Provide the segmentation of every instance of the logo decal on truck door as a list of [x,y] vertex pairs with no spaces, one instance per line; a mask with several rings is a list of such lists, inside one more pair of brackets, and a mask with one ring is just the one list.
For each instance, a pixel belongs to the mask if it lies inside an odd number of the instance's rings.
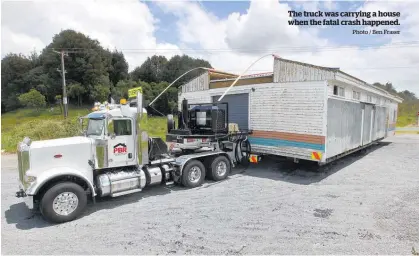
[[126,144],[122,143],[120,143],[116,144],[113,148],[114,148],[113,153],[116,155],[126,154],[127,152],[127,148]]

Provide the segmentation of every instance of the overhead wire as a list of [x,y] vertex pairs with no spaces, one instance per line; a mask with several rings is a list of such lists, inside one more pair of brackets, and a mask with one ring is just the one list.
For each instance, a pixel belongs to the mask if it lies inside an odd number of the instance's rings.
[[[161,49],[153,48],[121,48],[117,50],[119,51],[133,53],[146,53],[171,52],[175,52],[179,51],[186,52],[202,52],[205,54],[219,53],[226,52],[271,52],[275,51],[290,52],[301,52],[324,51],[332,51],[336,50],[349,49],[353,48],[357,50],[382,49],[401,48],[419,47],[419,41],[409,41],[405,42],[396,42],[389,44],[380,45],[374,44],[342,45],[344,46],[281,46],[270,48],[202,48],[198,49],[194,48],[183,48],[169,49],[159,48]],[[98,50],[91,48],[59,48],[58,50],[71,51],[74,53],[81,53],[85,51]]]

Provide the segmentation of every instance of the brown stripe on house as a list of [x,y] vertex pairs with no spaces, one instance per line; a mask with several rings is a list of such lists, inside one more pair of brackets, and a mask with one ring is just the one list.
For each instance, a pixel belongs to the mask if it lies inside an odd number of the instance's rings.
[[[240,79],[237,82],[234,86],[248,85],[252,84],[256,84],[273,83],[273,75],[269,75],[269,76]],[[210,81],[210,86],[209,84],[210,89],[221,88],[229,87],[233,83],[235,79],[229,79],[225,81]]]
[[282,132],[268,131],[264,131],[254,130],[251,135],[252,137],[265,138],[279,139],[284,140],[293,141],[310,143],[319,144],[325,144],[325,136],[312,135],[302,134],[292,133]]

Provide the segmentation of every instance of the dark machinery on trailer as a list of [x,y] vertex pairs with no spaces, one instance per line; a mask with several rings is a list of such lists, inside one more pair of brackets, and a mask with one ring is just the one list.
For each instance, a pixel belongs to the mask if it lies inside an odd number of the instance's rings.
[[230,158],[233,164],[245,163],[250,158],[251,146],[247,139],[247,135],[251,134],[251,131],[245,130],[230,130],[230,126],[228,120],[228,103],[219,103],[189,104],[185,98],[182,102],[182,109],[178,116],[178,128],[175,129],[176,123],[171,115],[168,116],[167,126],[168,132],[166,136],[166,142],[172,154],[179,155],[192,154],[198,151],[205,150],[210,150],[228,152]]

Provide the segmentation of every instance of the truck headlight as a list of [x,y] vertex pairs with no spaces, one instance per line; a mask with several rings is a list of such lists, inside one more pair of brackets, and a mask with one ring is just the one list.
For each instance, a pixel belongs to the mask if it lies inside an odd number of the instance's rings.
[[24,182],[27,183],[31,183],[35,181],[36,181],[36,177],[32,176],[29,176],[25,175],[24,178]]

